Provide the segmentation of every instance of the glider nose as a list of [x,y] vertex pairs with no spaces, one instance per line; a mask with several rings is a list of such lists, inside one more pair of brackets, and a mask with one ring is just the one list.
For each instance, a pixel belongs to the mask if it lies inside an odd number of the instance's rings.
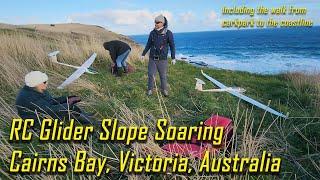
[[87,68],[86,71],[86,73],[93,74],[98,74],[98,73],[95,69],[91,68]]

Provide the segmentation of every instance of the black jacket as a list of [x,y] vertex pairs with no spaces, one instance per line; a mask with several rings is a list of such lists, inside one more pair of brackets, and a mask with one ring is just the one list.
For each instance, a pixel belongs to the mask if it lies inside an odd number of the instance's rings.
[[[38,118],[37,115],[40,115],[40,117],[44,117],[41,115],[49,115],[53,118],[61,118],[66,115],[67,115],[68,106],[67,101],[67,97],[64,97],[54,98],[46,91],[43,93],[38,92],[32,88],[27,86],[24,86],[19,92],[16,99],[16,107],[18,111],[19,116],[24,119],[35,119],[36,122]],[[72,106],[69,105],[69,109],[72,109]]]
[[166,29],[168,28],[168,23],[166,17],[165,19],[164,28],[161,30],[160,31],[156,30],[155,29],[150,32],[149,36],[148,41],[144,50],[142,54],[144,56],[149,50],[150,48],[149,58],[152,59],[154,59],[156,55],[157,57],[158,55],[161,60],[167,60],[169,46],[170,46],[171,58],[174,59],[175,59],[175,45],[174,41],[173,34],[170,30]]
[[112,40],[114,41],[105,42],[103,45],[105,49],[109,51],[111,58],[113,61],[114,62],[115,62],[118,56],[124,53],[128,50],[131,50],[131,48],[127,43],[117,40]]

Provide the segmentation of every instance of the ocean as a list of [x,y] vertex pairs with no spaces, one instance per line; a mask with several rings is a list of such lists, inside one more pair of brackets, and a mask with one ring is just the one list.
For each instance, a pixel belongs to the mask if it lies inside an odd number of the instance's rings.
[[[176,48],[176,59],[186,58],[192,61],[202,61],[207,63],[209,67],[232,70],[237,70],[263,74],[275,74],[295,71],[312,73],[320,71],[320,27],[314,27],[310,28],[287,28],[265,29],[235,30],[216,31],[206,32],[174,33]],[[149,35],[135,35],[130,37],[139,44],[145,45]]]

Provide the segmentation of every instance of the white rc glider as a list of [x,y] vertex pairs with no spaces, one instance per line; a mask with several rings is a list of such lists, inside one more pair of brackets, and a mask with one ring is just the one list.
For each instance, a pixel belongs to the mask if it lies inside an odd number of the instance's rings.
[[225,85],[206,74],[201,70],[203,77],[204,75],[207,79],[220,88],[221,89],[209,89],[205,90],[203,89],[203,85],[206,83],[200,79],[196,78],[195,79],[197,80],[195,89],[199,91],[206,92],[227,92],[233,95],[262,109],[276,115],[286,119],[288,118],[287,116],[279,112],[278,112],[271,108],[253,99],[242,94],[243,93],[246,91],[242,88],[238,88],[230,87],[225,86]]
[[85,61],[81,66],[76,66],[63,63],[57,61],[57,54],[59,54],[59,51],[55,51],[48,54],[50,60],[54,63],[70,67],[77,69],[74,73],[70,76],[59,86],[58,85],[58,89],[62,89],[66,86],[70,84],[77,79],[84,73],[95,74],[99,73],[90,67],[94,61],[97,55],[98,54],[94,53],[90,56],[90,58]]

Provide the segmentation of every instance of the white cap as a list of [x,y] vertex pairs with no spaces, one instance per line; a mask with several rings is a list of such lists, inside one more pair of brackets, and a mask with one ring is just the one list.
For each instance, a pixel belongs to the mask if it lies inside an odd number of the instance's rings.
[[45,82],[48,81],[48,76],[46,74],[39,71],[31,71],[33,72],[29,72],[25,77],[25,84],[30,87],[35,87],[40,84]]

